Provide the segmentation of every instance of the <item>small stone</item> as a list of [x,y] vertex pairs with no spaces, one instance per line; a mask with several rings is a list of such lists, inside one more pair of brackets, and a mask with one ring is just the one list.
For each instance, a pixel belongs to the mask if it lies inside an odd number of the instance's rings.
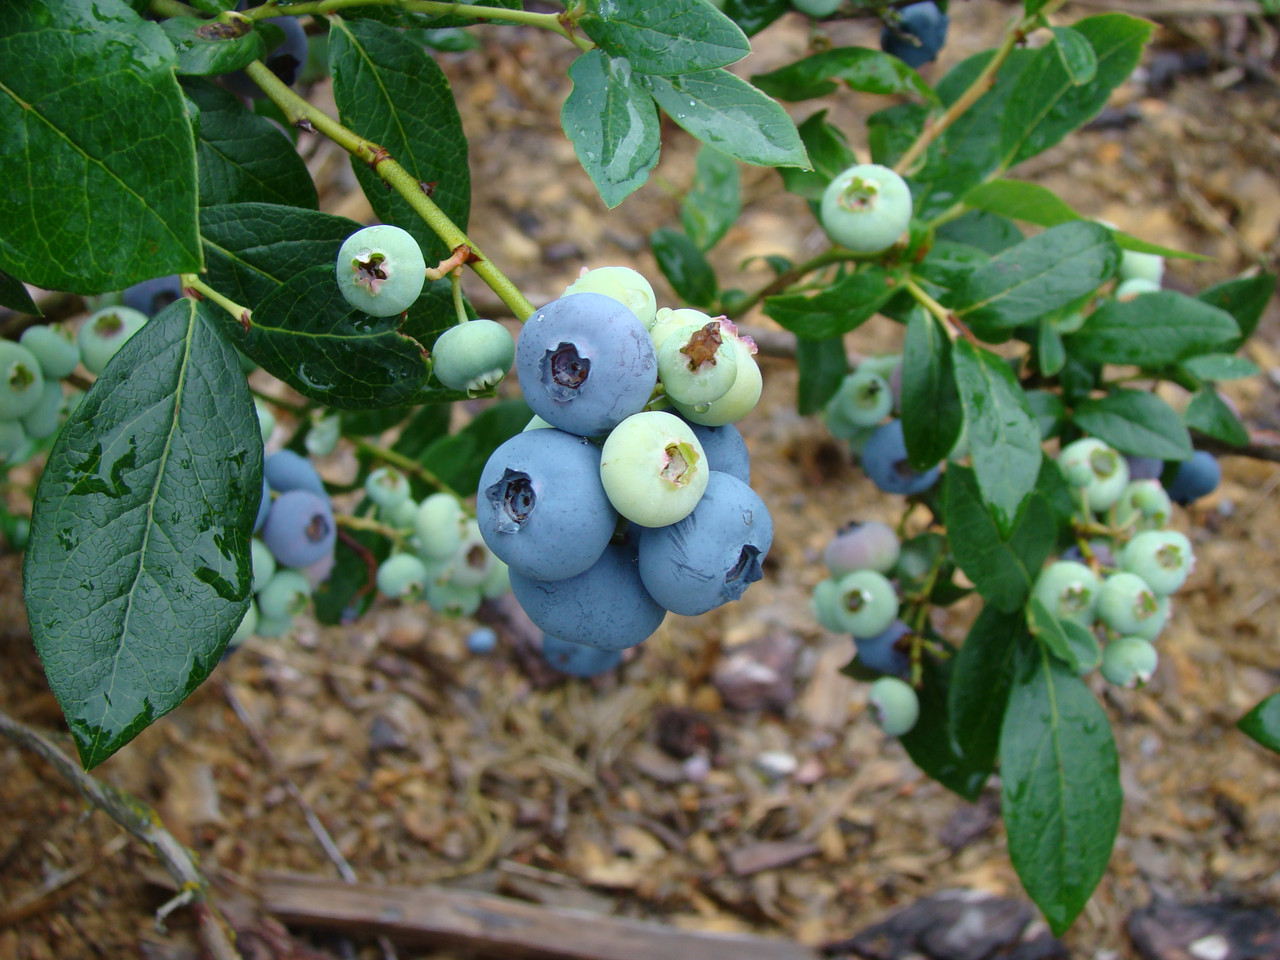
[[796,757],[787,751],[764,751],[756,757],[755,764],[757,770],[771,780],[780,780],[795,773],[799,765]]

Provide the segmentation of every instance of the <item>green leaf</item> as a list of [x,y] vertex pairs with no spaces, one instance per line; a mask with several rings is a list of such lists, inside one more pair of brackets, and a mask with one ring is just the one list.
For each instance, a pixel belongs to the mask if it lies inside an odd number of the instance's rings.
[[975,247],[993,256],[1023,241],[1024,236],[1016,224],[1004,216],[978,209],[969,211],[939,227],[936,233],[937,239],[951,241]]
[[1090,82],[1096,75],[1098,63],[1094,50],[1087,39],[1077,31],[1069,27],[1052,27],[1053,45],[1063,67],[1074,86],[1080,86]]
[[740,27],[706,0],[588,0],[586,14],[578,20],[578,25],[598,46],[611,56],[626,58],[637,72],[646,74],[675,76],[722,67],[740,60],[750,52],[750,44]]
[[1004,536],[982,499],[973,470],[950,463],[946,472],[944,488],[945,520],[950,544],[958,565],[988,603],[1000,611],[1008,613],[1021,610],[1041,567],[1055,546],[1057,526],[1048,501],[1037,492],[1028,497],[1010,536]]
[[645,76],[644,82],[660,106],[680,126],[701,141],[736,159],[756,165],[809,167],[809,162],[795,125],[782,107],[756,88],[725,70],[719,69],[673,77]]
[[1014,664],[1016,652],[1026,636],[1025,620],[1020,611],[1003,612],[987,604],[979,613],[954,659],[949,694],[949,708],[955,739],[961,752],[978,767],[993,768],[997,756],[1001,727],[1014,677]]
[[[369,20],[348,21],[331,15],[328,52],[335,102],[342,122],[362,136],[383,147],[419,182],[433,185],[431,198],[456,226],[466,230],[470,206],[470,182],[466,138],[447,78],[432,56],[397,29]],[[417,239],[429,259],[449,255],[445,245],[397,192],[388,190],[381,178],[366,164],[353,163],[354,174],[379,221],[400,225]]]
[[328,577],[313,591],[312,600],[313,610],[318,621],[328,625],[350,624],[368,612],[378,595],[375,578],[377,566],[391,554],[392,544],[387,537],[368,531],[353,530],[345,532],[335,545],[333,567]]
[[1118,757],[1108,717],[1082,680],[1036,644],[1023,642],[1019,648],[1016,677],[1004,718],[1000,746],[1003,812],[1011,860],[1032,900],[1039,906],[1054,933],[1061,934],[1080,913],[1106,869],[1119,824],[1122,801]]
[[963,290],[973,272],[990,262],[990,256],[980,248],[942,238],[936,239],[925,258],[916,265],[912,274],[919,280],[925,281],[930,287],[930,292],[945,305],[951,306],[954,299],[953,292]]
[[[1207,388],[1199,391],[1194,395],[1184,412],[1183,419],[1187,427],[1205,435],[1235,446],[1246,446],[1250,440],[1249,431],[1215,390]],[[1190,449],[1181,459],[1190,456]]]
[[799,293],[768,297],[764,302],[764,312],[778,323],[798,336],[813,339],[824,339],[844,334],[870,319],[899,289],[900,271],[890,271],[878,265],[868,263],[814,295]]
[[1047,377],[1056,376],[1064,368],[1066,361],[1066,354],[1061,334],[1054,324],[1042,319],[1036,326],[1037,341],[1036,346],[1036,361],[1040,372]]
[[681,203],[681,219],[686,233],[700,250],[707,251],[720,240],[737,219],[741,211],[740,172],[736,162],[718,151],[705,146],[700,149],[697,157],[695,178],[692,187]]
[[1123,453],[1166,460],[1184,460],[1193,453],[1190,437],[1177,412],[1165,401],[1155,394],[1140,390],[1116,389],[1101,397],[1085,399],[1076,405],[1073,414],[1074,423]]
[[1086,18],[1075,23],[1072,29],[1090,45],[1096,57],[1096,72],[1090,82],[1078,85],[1065,66],[1057,44],[1051,44],[1037,51],[1008,100],[1001,133],[1002,167],[1011,167],[1047,149],[1097,115],[1105,105],[1112,91],[1132,74],[1154,29],[1154,23],[1116,12]]
[[1102,654],[1101,646],[1093,633],[1076,621],[1057,619],[1041,601],[1033,596],[1028,603],[1026,613],[1028,626],[1032,636],[1076,674],[1085,674],[1100,666]]
[[1180,365],[1183,370],[1200,380],[1215,382],[1243,379],[1257,375],[1261,371],[1253,362],[1236,354],[1222,353],[1211,353],[1191,358]]
[[983,502],[990,508],[1001,531],[1010,532],[1024,498],[1034,487],[1042,456],[1040,431],[1027,405],[1024,393],[1005,360],[964,340],[958,340],[953,349],[956,382],[963,405],[972,459]]
[[1093,222],[1077,221],[1053,227],[1003,252],[971,274],[961,294],[961,314],[979,336],[997,335],[1042,316],[1092,292],[1113,275],[1119,263],[1120,253],[1106,228]]
[[396,452],[421,462],[421,454],[436,440],[448,435],[451,416],[450,406],[437,404],[424,406],[417,411],[401,431],[393,446]]
[[805,416],[820,412],[825,405],[837,391],[843,379],[849,372],[848,359],[841,336],[817,340],[798,338],[796,342],[796,359],[798,386],[798,412]]
[[1239,721],[1237,725],[1240,730],[1263,746],[1280,754],[1280,692],[1264,699]]
[[308,269],[335,262],[339,248],[347,236],[359,229],[360,225],[348,219],[312,210],[261,203],[238,203],[201,208],[200,217],[201,236],[208,265],[207,282],[225,296],[252,309],[291,278]]
[[751,82],[768,94],[784,101],[798,101],[825,96],[838,90],[837,81],[842,81],[851,89],[867,93],[887,95],[913,94],[936,103],[937,95],[918,73],[898,58],[884,52],[863,47],[839,47],[819,52],[768,73],[752,75]]
[[234,94],[207,81],[190,79],[183,82],[184,91],[200,110],[197,159],[200,206],[245,202],[270,203],[314,209],[318,207],[317,191],[304,162],[291,141],[268,120],[250,112]]
[[682,233],[661,227],[650,235],[650,244],[659,268],[679,297],[686,302],[695,306],[709,306],[714,303],[718,292],[717,282],[714,271],[702,253],[690,238]]
[[261,494],[262,448],[254,406],[237,355],[210,319],[211,306],[183,298],[166,308],[125,344],[94,383],[58,434],[36,493],[31,538],[24,562],[24,595],[34,641],[86,769],[98,765],[155,720],[175,708],[209,675],[247,610],[251,593],[250,538]]
[[909,462],[914,469],[924,471],[943,461],[955,446],[964,424],[963,409],[955,382],[951,343],[938,321],[921,308],[912,312],[907,324],[902,363],[901,410]]
[[1252,277],[1242,277],[1223,282],[1205,290],[1199,295],[1199,299],[1230,314],[1237,322],[1240,332],[1238,339],[1230,345],[1230,349],[1236,349],[1253,334],[1265,309],[1276,289],[1277,278],[1275,274],[1261,273]]
[[178,16],[162,21],[161,26],[177,53],[177,72],[182,75],[204,76],[229,72],[243,68],[266,53],[266,43],[249,21],[238,19],[229,23],[198,18]]
[[495,449],[506,440],[523,430],[533,415],[524,401],[507,399],[485,409],[463,428],[455,433],[441,437],[429,444],[416,459],[428,467],[450,489],[464,497],[475,493],[483,467]]
[[5,223],[0,235],[0,269],[42,288],[88,294],[116,291],[155,276],[199,270],[202,266],[196,227],[197,198],[194,139],[174,72],[175,54],[159,25],[141,19],[122,0],[49,0],[8,6],[0,20],[0,130],[4,130],[5,147],[0,152],[0,180],[5,190]]
[[1060,396],[1045,390],[1029,390],[1024,394],[1033,417],[1037,423],[1042,439],[1048,439],[1058,434],[1066,416],[1066,408]]
[[[253,320],[248,331],[228,315],[222,328],[238,349],[299,392],[337,410],[376,406],[401,406],[424,399],[428,368],[421,343],[401,333],[401,316],[372,317],[348,305],[333,279],[333,268],[327,264],[311,267],[285,280],[253,310]],[[452,304],[446,281],[428,286],[423,296]]]
[[645,182],[659,158],[660,136],[658,113],[652,97],[639,83],[622,61],[611,60],[599,49],[581,55],[568,69],[574,87],[562,106],[561,126],[574,145],[576,154],[607,206],[614,207]]
[[754,35],[778,19],[792,8],[790,0],[725,0],[720,6],[725,14],[737,23],[747,36]]
[[16,311],[34,316],[41,316],[42,314],[22,282],[10,274],[0,271],[0,305]]
[[778,169],[787,190],[813,201],[820,200],[827,186],[836,175],[857,162],[857,158],[845,135],[836,127],[826,121],[826,110],[813,114],[797,128],[813,169],[809,171],[792,166]]
[[991,766],[975,762],[974,758],[962,753],[956,741],[958,729],[955,719],[950,714],[950,691],[953,681],[951,661],[927,656],[922,660],[922,686],[918,691],[921,715],[912,730],[900,738],[901,744],[921,770],[950,790],[971,801],[976,800],[992,770]]
[[1140,295],[1126,302],[1109,300],[1091,314],[1080,331],[1065,338],[1068,353],[1077,361],[1119,364],[1134,364],[1150,370],[1178,363],[1198,354],[1224,349],[1237,340],[1240,329],[1230,314],[1216,307],[1173,291],[1166,290]]

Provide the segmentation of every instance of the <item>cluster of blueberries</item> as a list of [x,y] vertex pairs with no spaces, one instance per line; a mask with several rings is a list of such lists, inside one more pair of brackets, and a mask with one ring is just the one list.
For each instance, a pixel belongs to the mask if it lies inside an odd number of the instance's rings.
[[772,522],[766,506],[750,486],[747,446],[733,423],[751,411],[761,394],[761,380],[752,344],[726,320],[689,309],[658,309],[650,284],[628,268],[606,267],[584,272],[561,296],[528,318],[517,338],[515,364],[522,392],[536,416],[526,429],[497,448],[481,472],[476,510],[479,533],[495,555],[508,565],[511,591],[544,635],[544,654],[553,666],[576,675],[592,675],[617,664],[623,651],[640,643],[657,629],[668,611],[696,616],[737,598],[762,575],[761,564],[772,542]]
[[[944,45],[949,25],[949,17],[931,0],[924,0],[890,12],[881,33],[880,44],[882,50],[902,60],[915,69],[934,60]],[[842,5],[845,0],[792,0],[793,9],[812,17],[825,17],[834,14]]]

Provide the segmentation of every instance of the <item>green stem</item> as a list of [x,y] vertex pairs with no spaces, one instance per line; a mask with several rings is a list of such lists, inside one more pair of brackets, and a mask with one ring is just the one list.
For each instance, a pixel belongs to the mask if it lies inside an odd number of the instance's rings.
[[351,530],[357,530],[377,533],[398,544],[404,540],[406,532],[371,519],[347,514],[334,514],[335,523],[340,527]]
[[223,309],[247,329],[252,319],[250,310],[226,297],[201,280],[197,274],[180,274],[180,280],[183,291],[191,290],[198,294],[200,299],[208,299]]
[[1064,4],[1067,0],[1049,0],[1039,12],[1032,16],[1015,16],[1010,22],[1001,45],[984,68],[960,97],[937,119],[927,124],[916,139],[894,166],[895,172],[905,175],[933,142],[991,88],[995,81],[995,76],[1018,44],[1051,14]]
[[585,51],[593,46],[589,41],[577,36],[566,23],[573,21],[553,13],[540,13],[434,0],[312,0],[307,2],[281,4],[270,2],[244,12],[249,18],[258,19],[282,15],[322,15],[341,11],[347,8],[377,6],[395,7],[410,12],[432,15],[447,15],[486,21],[493,20],[536,27],[548,30],[564,37]]
[[179,0],[150,0],[148,8],[150,12],[162,17],[185,16],[199,17],[204,16],[203,12]]
[[827,265],[860,259],[858,255],[842,249],[834,247],[810,259],[783,272],[734,309],[729,315],[730,319],[736,319],[760,303],[767,297],[785,291],[808,274]]
[[260,61],[254,61],[245,68],[246,73],[282,111],[292,124],[319,131],[349,152],[354,158],[367,164],[390,186],[398,192],[451,250],[466,246],[473,256],[469,264],[483,280],[503,301],[518,319],[525,320],[534,312],[534,307],[512,282],[486,257],[475,243],[426,195],[425,188],[381,146],[358,135],[306,101],[281,81]]
[[462,294],[461,279],[461,269],[456,269],[450,273],[450,278],[454,308],[458,324],[466,323],[468,319]]
[[441,491],[451,491],[452,488],[426,467],[414,460],[393,450],[379,446],[363,438],[351,438],[358,451],[392,465],[406,473],[412,474]]

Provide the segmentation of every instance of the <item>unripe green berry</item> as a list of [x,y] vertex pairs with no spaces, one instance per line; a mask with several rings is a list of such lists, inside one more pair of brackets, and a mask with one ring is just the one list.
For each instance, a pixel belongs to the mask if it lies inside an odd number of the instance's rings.
[[45,378],[37,358],[24,346],[9,340],[0,340],[0,420],[20,420],[38,407],[44,395]]
[[399,553],[391,556],[379,566],[376,576],[377,585],[380,592],[389,597],[397,598],[420,595],[425,589],[427,581],[426,567],[418,557],[408,553]]
[[1159,480],[1136,480],[1129,483],[1125,488],[1115,506],[1115,522],[1122,527],[1132,527],[1141,531],[1162,529],[1167,525],[1172,515],[1172,501]]
[[425,559],[447,561],[455,555],[461,543],[464,515],[457,497],[450,493],[441,492],[429,495],[418,507],[414,522],[414,527],[418,542],[418,552]]
[[1098,615],[1108,627],[1122,635],[1136,634],[1143,635],[1144,628],[1160,614],[1159,599],[1145,580],[1135,574],[1122,571],[1107,577],[1100,590],[1097,609]]
[[100,374],[111,359],[131,337],[147,323],[148,317],[141,312],[127,307],[110,307],[98,311],[89,317],[80,329],[78,336],[78,344],[83,365],[94,375]]
[[919,700],[914,688],[897,677],[888,676],[879,678],[871,685],[869,700],[876,722],[888,736],[902,737],[913,729],[919,717]]
[[653,326],[657,310],[655,294],[649,282],[635,270],[625,267],[613,266],[586,270],[564,290],[564,295],[588,292],[593,292],[608,296],[623,303],[631,309],[647,329]]
[[727,342],[734,352],[737,372],[733,385],[725,395],[713,402],[690,405],[672,401],[673,407],[688,421],[705,426],[721,426],[741,420],[754,408],[762,393],[762,380],[760,371],[753,355],[756,349],[754,343],[748,339],[731,336]]
[[407,231],[391,225],[381,224],[364,228],[349,236],[341,246],[336,263],[336,278],[341,293],[350,305],[370,315],[380,317],[394,316],[408,309],[418,298],[425,284],[425,261],[418,243]]
[[313,420],[304,440],[305,447],[309,455],[315,457],[324,457],[332,453],[336,447],[341,434],[341,420],[336,414],[329,414]]
[[667,395],[673,401],[693,406],[718,400],[730,390],[737,377],[737,352],[731,345],[731,340],[723,336],[720,321],[712,320],[702,326],[690,325],[673,332],[664,339],[662,347],[657,351],[658,375]]
[[385,466],[373,470],[366,479],[365,492],[379,509],[393,514],[399,506],[410,499],[411,491],[409,482],[405,475],[394,467]]
[[47,380],[60,380],[71,374],[80,361],[80,352],[76,343],[62,329],[43,325],[28,327],[21,336],[19,342],[34,355]]
[[1194,555],[1190,540],[1182,533],[1175,531],[1153,531],[1142,532],[1133,537],[1121,552],[1119,560],[1122,570],[1139,576],[1157,596],[1168,596],[1182,587],[1194,566]]
[[1103,652],[1101,671],[1106,679],[1113,684],[1130,688],[1144,685],[1151,679],[1158,665],[1158,652],[1148,640],[1137,636],[1123,636],[1108,643]]
[[1115,505],[1129,482],[1128,464],[1123,456],[1102,441],[1095,438],[1086,438],[1070,444],[1061,451],[1058,461],[1069,484],[1078,490],[1078,495],[1092,512],[1103,512]]
[[1059,620],[1072,620],[1087,627],[1095,621],[1100,585],[1097,577],[1087,565],[1073,561],[1057,561],[1041,571],[1031,593]]
[[432,371],[445,386],[476,396],[489,390],[502,380],[514,361],[516,348],[514,339],[505,326],[492,320],[476,319],[450,327],[438,337],[431,351]]
[[39,404],[22,418],[23,427],[28,437],[38,440],[53,436],[58,430],[61,424],[63,405],[63,390],[61,380],[46,379]]
[[624,517],[644,527],[660,527],[675,523],[687,517],[697,505],[706,489],[710,474],[702,446],[687,423],[672,414],[659,411],[646,411],[629,416],[610,432],[601,449],[600,476],[605,493],[615,510]]
[[877,164],[860,164],[849,168],[838,175],[825,190],[821,202],[821,222],[828,235],[836,242],[856,253],[872,254],[881,252],[892,246],[907,229],[912,215],[912,199],[909,187],[900,175],[888,168]]
[[254,536],[251,541],[252,590],[255,594],[261,592],[276,574],[278,566],[274,556],[264,542]]
[[257,596],[260,614],[264,619],[291,619],[306,609],[311,596],[311,585],[303,574],[294,569],[279,569],[272,577]]
[[866,569],[847,574],[837,582],[839,597],[837,621],[841,624],[841,629],[857,638],[870,638],[878,635],[888,628],[899,613],[899,599],[895,588],[884,575],[874,570]]

